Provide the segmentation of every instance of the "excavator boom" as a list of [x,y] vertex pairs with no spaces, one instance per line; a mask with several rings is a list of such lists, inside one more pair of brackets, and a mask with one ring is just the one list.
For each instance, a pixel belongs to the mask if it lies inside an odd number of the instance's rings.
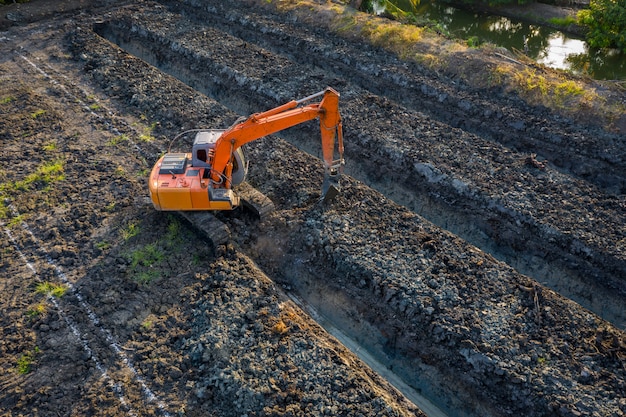
[[[157,210],[231,210],[240,205],[240,200],[231,187],[243,182],[247,168],[241,147],[245,144],[304,122],[319,118],[325,174],[321,197],[326,200],[338,192],[338,182],[344,164],[342,128],[341,119],[338,108],[339,94],[330,87],[323,91],[299,100],[293,100],[268,111],[253,114],[243,121],[235,124],[226,130],[201,130],[197,132],[191,153],[167,153],[157,161],[150,176],[149,185],[152,202]],[[318,103],[308,103],[317,97],[322,97]]]

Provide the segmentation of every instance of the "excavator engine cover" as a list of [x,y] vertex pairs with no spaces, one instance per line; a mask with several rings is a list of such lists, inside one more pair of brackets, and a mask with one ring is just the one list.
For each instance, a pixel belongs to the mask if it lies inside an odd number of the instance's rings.
[[[221,188],[210,178],[211,170],[211,157],[217,140],[225,130],[205,130],[198,132],[195,136],[191,154],[183,153],[166,153],[155,165],[150,177],[150,193],[153,204],[156,209],[166,211],[231,210],[240,205],[240,198],[229,188]],[[233,154],[233,166],[231,183],[236,186],[245,180],[247,169],[242,149],[238,148]]]

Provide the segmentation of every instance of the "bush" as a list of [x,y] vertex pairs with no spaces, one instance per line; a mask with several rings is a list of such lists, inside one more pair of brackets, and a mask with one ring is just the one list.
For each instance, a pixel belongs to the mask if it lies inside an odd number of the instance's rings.
[[594,48],[617,48],[626,54],[626,5],[623,1],[607,0],[591,0],[590,7],[579,12],[578,17],[580,23],[588,28],[588,32],[586,38],[588,44]]

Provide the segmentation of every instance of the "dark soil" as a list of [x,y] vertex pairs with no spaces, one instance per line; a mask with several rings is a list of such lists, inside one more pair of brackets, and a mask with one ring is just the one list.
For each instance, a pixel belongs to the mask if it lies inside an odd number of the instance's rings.
[[[0,9],[5,20],[0,33],[0,195],[3,199],[0,275],[0,415],[186,415],[197,416],[424,415],[477,416],[624,416],[626,412],[626,228],[626,143],[618,125],[604,124],[601,113],[578,118],[532,104],[498,86],[476,88],[457,72],[418,65],[326,26],[330,13],[348,13],[339,2],[308,2],[286,12],[281,1],[52,2],[41,0]],[[277,209],[261,221],[242,210],[216,214],[233,236],[226,245],[214,245],[177,214],[154,211],[147,196],[146,174],[177,132],[198,127],[226,128],[240,117],[318,92],[329,85],[340,92],[347,161],[341,194],[329,205],[319,201],[322,178],[318,128],[312,121],[245,146],[250,165],[249,183],[272,199]],[[470,68],[490,67],[494,56],[464,55]],[[611,101],[626,100],[620,90],[611,90]]]

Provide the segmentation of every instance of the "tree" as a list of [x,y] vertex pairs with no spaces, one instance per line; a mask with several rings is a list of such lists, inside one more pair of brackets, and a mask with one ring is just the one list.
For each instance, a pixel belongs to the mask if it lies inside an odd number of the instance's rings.
[[626,54],[626,3],[622,0],[591,0],[589,8],[579,12],[578,17],[580,23],[588,28],[588,32],[586,36],[587,43],[592,47],[601,49],[608,48],[617,48]]

